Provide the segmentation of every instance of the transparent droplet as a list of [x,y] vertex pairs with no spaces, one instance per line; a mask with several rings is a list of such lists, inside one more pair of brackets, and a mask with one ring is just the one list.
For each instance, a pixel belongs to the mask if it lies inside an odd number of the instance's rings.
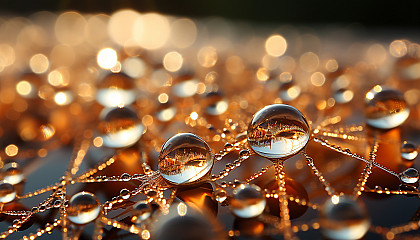
[[86,224],[94,220],[99,216],[100,210],[100,203],[94,194],[87,192],[79,192],[72,197],[69,202],[67,209],[68,219],[72,222],[76,224]]
[[214,192],[213,191],[213,196],[214,200],[215,200],[220,203],[224,202],[227,198],[227,192],[222,188],[216,188]]
[[279,91],[279,97],[284,101],[292,101],[298,97],[300,97],[299,96],[301,92],[301,88],[297,85],[295,84],[293,80],[291,80],[281,84]]
[[262,193],[260,188],[256,185],[242,184],[236,188],[233,192],[233,196],[230,204],[230,208],[233,214],[241,218],[251,218],[255,217],[259,215],[264,211],[266,204],[266,200]]
[[136,94],[134,80],[128,76],[122,73],[113,73],[106,76],[99,85],[97,91],[96,98],[99,103],[105,107],[128,106],[136,100]]
[[121,192],[120,193],[119,195],[122,199],[126,200],[130,198],[131,194],[129,190],[127,189],[123,189],[119,191]]
[[337,90],[336,90],[333,95],[335,101],[338,103],[342,104],[350,102],[353,99],[354,95],[353,91],[350,90],[345,88],[341,88]]
[[322,205],[320,213],[320,222],[322,234],[328,238],[337,240],[358,239],[362,238],[368,230],[370,226],[370,221],[368,217],[367,212],[363,204],[358,202],[347,196],[339,196],[335,195],[330,198]]
[[176,96],[181,98],[185,98],[193,96],[197,93],[199,80],[191,77],[192,76],[184,76],[177,79],[176,80],[177,83],[174,84],[172,88],[172,93]]
[[4,181],[13,185],[15,185],[23,181],[24,177],[24,176],[19,166],[16,162],[11,162],[6,164],[5,164],[1,170],[1,174],[2,178]]
[[196,135],[189,133],[180,133],[167,140],[163,145],[159,157],[159,162],[158,164],[159,170],[163,177],[170,182],[176,184],[188,184],[199,180],[209,173],[213,165],[213,155],[211,149],[205,141]]
[[410,184],[415,183],[419,180],[419,173],[417,169],[413,168],[408,168],[399,175],[402,182]]
[[143,133],[144,127],[134,111],[129,108],[125,107],[117,107],[112,109],[104,109],[101,113],[101,121],[99,129],[103,140],[103,144],[108,147],[115,148],[119,148],[126,147],[130,146],[134,144],[139,140]]
[[147,219],[151,216],[152,212],[152,208],[151,208],[150,204],[145,201],[140,201],[133,205],[132,216],[131,221],[134,223],[138,224]]
[[264,157],[274,160],[290,157],[303,149],[309,140],[310,136],[310,128],[304,116],[295,108],[291,106],[283,104],[274,104],[265,107],[258,111],[254,116],[248,128],[248,135],[247,135],[249,144],[256,153]]
[[417,157],[418,153],[417,149],[417,145],[413,143],[412,142],[404,141],[401,147],[401,157],[406,160],[410,160],[409,161],[413,160]]
[[204,103],[205,107],[205,110],[208,115],[215,116],[220,115],[226,112],[229,106],[228,101],[224,98],[222,94],[218,92],[211,92],[206,94]]
[[404,98],[401,92],[397,90],[385,88],[385,87],[377,85],[371,90],[366,94],[365,103],[365,109],[366,123],[371,126],[382,129],[388,129],[396,127],[401,125],[409,117],[410,111]]
[[16,197],[16,191],[12,184],[5,182],[1,181],[3,182],[0,182],[0,203],[8,203],[13,201]]

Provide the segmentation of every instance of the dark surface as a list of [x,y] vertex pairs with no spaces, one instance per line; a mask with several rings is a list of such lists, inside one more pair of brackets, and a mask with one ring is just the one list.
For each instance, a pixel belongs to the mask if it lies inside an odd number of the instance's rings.
[[322,1],[296,0],[257,1],[251,0],[219,0],[203,1],[181,0],[172,1],[158,0],[64,0],[44,0],[40,1],[18,0],[3,0],[0,11],[22,15],[30,14],[37,11],[45,10],[54,11],[75,10],[83,12],[103,12],[110,13],[122,8],[132,8],[142,12],[154,11],[168,14],[195,17],[218,16],[231,19],[237,19],[258,22],[269,22],[299,24],[352,23],[376,27],[411,27],[420,26],[419,1],[374,1],[356,0],[348,1],[326,0]]

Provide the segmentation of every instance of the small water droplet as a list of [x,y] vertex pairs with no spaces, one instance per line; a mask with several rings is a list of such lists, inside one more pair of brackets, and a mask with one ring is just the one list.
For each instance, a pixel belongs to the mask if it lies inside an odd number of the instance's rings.
[[210,92],[205,95],[205,97],[203,105],[207,114],[213,116],[217,116],[222,114],[226,112],[229,106],[228,101],[224,98],[222,94],[218,92]]
[[216,188],[214,192],[213,191],[213,196],[214,200],[215,200],[220,203],[224,202],[227,198],[227,192],[222,188]]
[[16,162],[11,162],[6,164],[5,164],[1,170],[1,175],[4,181],[9,183],[13,185],[15,185],[23,181],[24,177],[24,176],[19,166]]
[[283,104],[274,104],[265,107],[257,112],[254,116],[248,128],[248,141],[252,149],[258,154],[271,160],[275,160],[287,158],[301,151],[306,145],[310,137],[310,128],[304,116],[295,108],[291,106]]
[[78,224],[86,224],[94,220],[99,216],[100,210],[100,204],[98,200],[94,194],[87,192],[79,192],[73,196],[70,200],[68,204],[67,210],[68,218],[71,222]]
[[234,215],[243,218],[252,218],[257,216],[261,214],[264,210],[266,205],[266,201],[262,193],[260,188],[256,185],[242,184],[233,191],[233,195],[232,200],[230,204],[230,208]]
[[213,155],[210,148],[206,142],[196,135],[189,133],[180,133],[167,140],[163,145],[159,157],[159,162],[158,164],[159,170],[163,177],[168,181],[175,184],[188,184],[199,180],[209,173],[213,165]]
[[131,175],[127,173],[123,173],[120,177],[121,180],[126,181],[130,181],[131,179]]
[[340,196],[335,195],[330,198],[329,197],[321,207],[320,216],[321,233],[328,238],[333,239],[361,239],[366,233],[371,225],[364,205],[359,202],[355,201],[351,198],[344,195]]
[[382,86],[377,85],[371,90],[366,94],[365,103],[365,109],[366,123],[371,126],[382,129],[388,129],[400,126],[409,117],[410,111],[406,102],[401,92],[397,90],[393,89],[386,88]]
[[401,147],[401,157],[406,160],[410,161],[415,159],[417,157],[418,153],[417,149],[417,145],[411,142],[405,141],[404,141]]
[[419,180],[419,173],[417,169],[413,168],[408,168],[399,175],[402,182],[410,184],[415,183]]
[[138,224],[147,219],[151,216],[152,212],[152,209],[150,205],[145,201],[140,201],[133,205],[132,217],[131,220],[134,223]]
[[119,192],[121,193],[119,194],[122,199],[126,200],[130,198],[131,194],[129,190],[127,189],[123,189]]
[[102,134],[103,144],[108,147],[115,148],[119,148],[126,147],[130,146],[134,144],[139,140],[142,135],[145,127],[141,124],[141,120],[137,116],[137,115],[131,108],[123,107],[117,107],[110,109],[106,108],[102,111],[100,115],[101,121],[99,128],[100,133]]
[[5,182],[0,182],[0,203],[8,203],[13,201],[16,197],[16,191],[12,184]]

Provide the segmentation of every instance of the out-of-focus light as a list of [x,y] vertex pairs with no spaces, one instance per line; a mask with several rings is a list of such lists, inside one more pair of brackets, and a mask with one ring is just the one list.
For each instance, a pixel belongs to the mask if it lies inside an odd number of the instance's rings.
[[316,72],[311,75],[311,83],[315,86],[319,86],[317,87],[323,86],[326,80],[326,79],[323,73],[319,72]]
[[187,205],[181,202],[182,203],[179,203],[177,207],[177,211],[179,216],[185,216],[187,213]]
[[15,60],[15,52],[13,48],[9,45],[5,44],[0,44],[0,67],[1,69],[5,67],[9,66],[13,64]]
[[70,92],[64,91],[62,92],[57,92],[54,97],[54,101],[59,105],[67,105],[71,103],[73,99],[73,97]]
[[337,71],[339,66],[338,65],[337,61],[335,59],[331,59],[327,61],[325,65],[327,71],[329,72],[333,72]]
[[5,149],[5,151],[6,155],[11,156],[16,156],[18,154],[18,150],[19,151],[17,146],[13,144],[8,145]]
[[16,90],[20,96],[26,96],[31,97],[31,96],[33,93],[33,88],[31,84],[27,81],[25,80],[21,80],[23,81],[18,82],[16,86]]
[[167,103],[169,99],[169,96],[165,93],[163,93],[158,96],[158,101],[161,103]]
[[280,35],[272,35],[266,40],[265,45],[265,49],[267,53],[271,56],[276,57],[282,56],[285,52],[287,48],[287,43],[285,39],[285,38]]
[[385,48],[380,44],[372,44],[368,49],[366,53],[366,59],[368,62],[377,66],[379,66],[383,63],[384,63],[387,57],[387,52]]
[[123,61],[122,66],[122,71],[132,78],[138,78],[142,77],[145,73],[147,67],[144,61],[136,57],[132,57]]
[[319,65],[319,59],[317,55],[315,53],[311,52],[307,52],[303,54],[302,54],[299,60],[299,64],[302,69],[307,72],[312,72],[316,71]]
[[59,42],[73,46],[82,43],[84,40],[87,23],[84,17],[80,14],[76,12],[65,12],[59,16],[56,22],[55,26],[55,30],[56,36]]
[[200,65],[207,68],[213,67],[216,63],[218,59],[218,57],[217,52],[215,48],[211,46],[207,46],[200,49],[197,55],[197,58]]
[[394,57],[402,57],[406,55],[408,51],[407,45],[404,41],[400,40],[395,40],[390,44],[389,49],[390,54]]
[[186,48],[191,46],[195,42],[197,34],[197,29],[195,24],[192,20],[185,18],[180,18],[182,19],[178,19],[171,24],[171,31],[170,40],[172,41],[173,45],[179,48]]
[[171,72],[175,72],[181,69],[181,68],[183,64],[183,58],[181,54],[175,51],[174,51],[167,53],[164,57],[163,61],[163,65],[165,69]]
[[30,67],[33,72],[39,74],[45,73],[48,69],[49,65],[49,61],[47,57],[45,55],[41,54],[36,54],[31,57],[29,64]]
[[231,56],[226,59],[226,68],[229,73],[234,74],[239,74],[243,72],[245,68],[245,66],[242,59],[240,57],[236,56]]
[[122,46],[129,42],[129,40],[133,39],[133,30],[135,23],[140,16],[138,12],[128,9],[124,9],[116,12],[111,15],[108,26],[108,32],[111,39],[118,44]]
[[157,49],[162,47],[167,41],[169,37],[170,33],[170,27],[169,22],[166,17],[156,13],[149,13],[141,16],[137,18],[133,26],[133,35],[134,39],[138,44],[140,46],[146,49],[151,50]]
[[110,69],[115,66],[118,62],[118,58],[117,53],[114,49],[110,48],[105,48],[101,50],[100,50],[97,56],[97,62],[100,67],[104,69]]

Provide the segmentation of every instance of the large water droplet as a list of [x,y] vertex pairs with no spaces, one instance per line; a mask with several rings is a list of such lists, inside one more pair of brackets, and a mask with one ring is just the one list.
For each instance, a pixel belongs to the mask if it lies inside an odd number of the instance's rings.
[[415,183],[419,180],[419,173],[417,169],[413,168],[408,168],[399,175],[402,182],[410,184]]
[[1,170],[1,175],[3,180],[13,185],[15,185],[21,182],[24,178],[24,176],[19,166],[16,162],[12,162],[5,164]]
[[138,224],[147,219],[151,216],[152,212],[152,208],[151,208],[150,204],[145,201],[140,201],[133,205],[132,216],[131,221],[134,223]]
[[404,141],[401,147],[401,157],[406,160],[410,160],[409,161],[413,160],[417,157],[418,153],[417,149],[417,145],[413,143],[412,142]]
[[115,148],[119,148],[131,146],[139,140],[143,133],[144,127],[134,111],[129,108],[125,107],[119,107],[111,109],[104,109],[101,113],[101,121],[99,129],[101,134],[102,134],[103,144],[108,147]]
[[216,188],[214,192],[213,191],[213,196],[214,200],[215,200],[220,203],[224,202],[227,198],[227,192],[222,188]]
[[233,192],[233,196],[230,204],[230,208],[234,215],[243,218],[251,218],[255,217],[259,215],[263,212],[266,205],[266,201],[262,193],[260,188],[256,185],[242,184],[236,188]]
[[365,109],[366,123],[371,126],[382,129],[388,129],[396,127],[401,125],[409,117],[410,111],[404,98],[401,92],[397,90],[391,89],[381,86],[377,85],[371,90],[366,94],[365,103]]
[[322,205],[320,213],[320,219],[321,231],[323,235],[331,239],[336,239],[340,240],[349,239],[359,239],[365,235],[369,228],[370,222],[365,207],[360,203],[355,201],[351,198],[346,196],[339,196],[335,195],[330,198]]
[[158,163],[159,170],[163,177],[170,182],[176,184],[188,184],[199,180],[209,173],[213,165],[213,156],[210,148],[204,140],[194,134],[188,133],[180,133],[167,140],[163,145],[159,157],[159,165]]
[[310,128],[304,116],[295,108],[291,106],[283,104],[274,104],[265,107],[258,111],[254,116],[248,128],[248,141],[252,149],[258,154],[272,160],[276,160],[289,157],[301,151],[306,145],[310,137]]
[[67,209],[68,219],[72,222],[76,224],[86,224],[96,219],[100,212],[100,204],[98,200],[94,194],[87,192],[79,192],[72,197],[69,202]]
[[13,201],[16,197],[16,191],[12,184],[5,182],[0,182],[0,203],[8,203]]
[[96,98],[99,103],[105,107],[127,106],[134,102],[136,98],[136,94],[135,87],[133,79],[126,75],[122,73],[113,73],[106,76],[99,85],[97,91]]

